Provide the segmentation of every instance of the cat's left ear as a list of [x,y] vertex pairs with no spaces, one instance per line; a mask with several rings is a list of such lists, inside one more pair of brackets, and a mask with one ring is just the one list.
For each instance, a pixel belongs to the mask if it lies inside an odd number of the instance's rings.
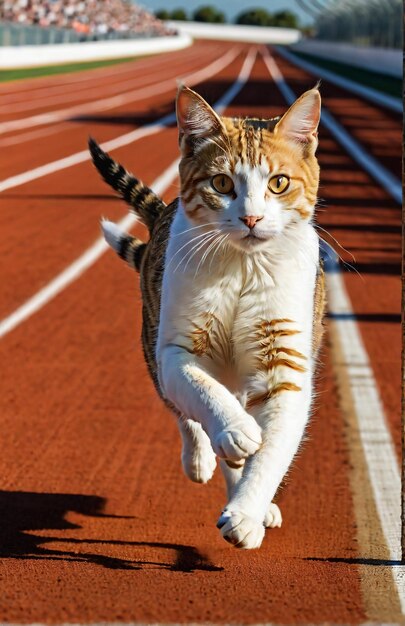
[[205,100],[198,94],[182,84],[179,88],[176,101],[176,110],[179,133],[179,143],[182,148],[183,138],[190,141],[200,138],[219,133],[222,128],[221,120],[215,112]]
[[289,109],[275,126],[274,133],[285,137],[299,143],[306,144],[315,143],[315,149],[317,144],[317,131],[320,119],[321,109],[321,97],[318,89],[314,88],[304,93]]

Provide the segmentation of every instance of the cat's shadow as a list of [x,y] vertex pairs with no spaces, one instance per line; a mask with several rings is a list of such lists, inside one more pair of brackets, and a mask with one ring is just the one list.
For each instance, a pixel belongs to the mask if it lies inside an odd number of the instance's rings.
[[[32,531],[53,530],[73,530],[81,527],[67,520],[68,513],[76,513],[93,518],[123,518],[120,516],[103,514],[106,502],[104,498],[91,495],[0,491],[0,559],[45,560],[55,560],[92,563],[109,569],[132,570],[139,570],[151,567],[190,573],[199,570],[216,572],[224,569],[211,564],[194,546],[156,542],[129,541],[96,539],[81,539],[69,537],[63,537],[63,533],[58,533],[56,537],[37,535]],[[165,562],[162,558],[152,561],[135,558],[131,560],[100,554],[99,549],[103,544],[107,547],[116,546],[133,546],[137,548],[155,548],[158,556],[163,552],[170,555],[170,562]],[[97,551],[78,551],[67,547],[72,544],[81,546],[98,545]],[[46,546],[51,542],[66,543],[67,549],[55,549]]]

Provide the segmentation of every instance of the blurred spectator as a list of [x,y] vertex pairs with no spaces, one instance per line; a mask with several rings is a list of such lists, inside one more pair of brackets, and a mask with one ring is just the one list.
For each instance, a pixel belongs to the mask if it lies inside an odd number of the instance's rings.
[[111,32],[134,33],[154,36],[175,35],[175,31],[168,28],[158,19],[147,11],[128,0],[3,0],[0,4],[0,19],[27,25],[35,24],[44,27],[53,26],[61,28],[73,28],[77,33],[100,35],[105,35]]

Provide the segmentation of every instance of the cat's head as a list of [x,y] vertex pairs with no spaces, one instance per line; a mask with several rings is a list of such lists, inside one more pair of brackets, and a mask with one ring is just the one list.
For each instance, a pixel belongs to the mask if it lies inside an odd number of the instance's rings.
[[182,204],[187,215],[196,225],[211,224],[221,231],[228,234],[228,241],[235,246],[248,252],[262,248],[270,241],[298,223],[310,220],[313,214],[319,182],[319,166],[315,155],[321,103],[318,89],[314,88],[304,93],[280,119],[264,120],[219,117],[203,98],[185,86],[180,86],[177,98],[177,115],[181,153],[180,172]]

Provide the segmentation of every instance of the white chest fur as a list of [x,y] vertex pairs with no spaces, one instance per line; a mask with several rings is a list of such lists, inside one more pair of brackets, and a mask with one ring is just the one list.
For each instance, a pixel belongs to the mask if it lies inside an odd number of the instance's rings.
[[284,336],[282,344],[310,357],[313,317],[313,298],[318,259],[318,239],[311,224],[297,225],[295,230],[280,236],[265,249],[257,253],[247,254],[226,244],[218,248],[214,258],[215,247],[201,260],[213,240],[204,236],[210,228],[194,228],[180,207],[173,222],[167,253],[162,291],[160,323],[157,350],[158,365],[161,352],[165,345],[177,345],[203,359],[205,367],[216,372],[229,372],[230,367],[242,378],[253,374],[265,339],[260,331],[261,325],[279,320],[290,320],[279,324],[278,330],[287,329],[297,332]]

